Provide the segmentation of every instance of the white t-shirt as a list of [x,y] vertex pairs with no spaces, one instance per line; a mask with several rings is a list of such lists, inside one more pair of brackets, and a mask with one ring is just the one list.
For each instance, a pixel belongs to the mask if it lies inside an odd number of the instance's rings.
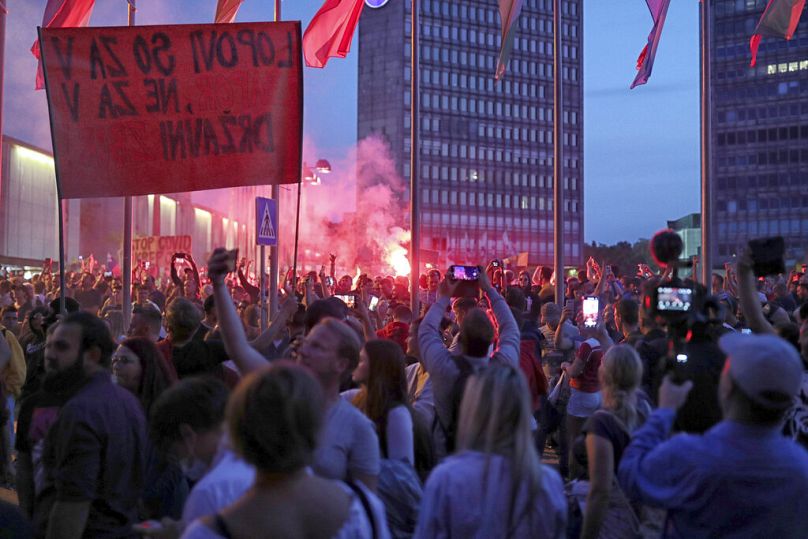
[[356,477],[357,473],[378,476],[380,469],[380,460],[378,439],[372,422],[351,404],[340,397],[327,411],[318,446],[315,452],[312,468],[319,477],[340,480],[349,480]]
[[[332,539],[365,539],[373,537],[380,539],[390,539],[390,533],[386,521],[384,506],[378,498],[366,488],[360,486],[368,499],[373,515],[374,523],[370,522],[367,512],[358,496],[346,485],[340,482],[340,486],[352,496],[352,500],[348,518],[338,532],[334,535]],[[198,520],[190,525],[182,535],[180,539],[222,539],[222,536]],[[258,529],[255,536],[260,536]]]
[[192,489],[187,499],[183,510],[182,521],[185,526],[199,518],[214,514],[236,501],[240,497],[252,486],[255,478],[255,472],[254,468],[235,455],[229,447],[226,442],[222,442],[211,469]]

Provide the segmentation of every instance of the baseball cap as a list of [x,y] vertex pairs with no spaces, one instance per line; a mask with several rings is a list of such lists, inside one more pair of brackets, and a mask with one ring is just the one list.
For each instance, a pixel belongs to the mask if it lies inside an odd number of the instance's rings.
[[803,368],[798,352],[790,343],[774,335],[762,335],[731,333],[723,336],[719,341],[720,348],[727,354],[728,372],[731,378],[749,398],[768,409],[785,409],[791,405],[794,397],[798,394],[801,384]]

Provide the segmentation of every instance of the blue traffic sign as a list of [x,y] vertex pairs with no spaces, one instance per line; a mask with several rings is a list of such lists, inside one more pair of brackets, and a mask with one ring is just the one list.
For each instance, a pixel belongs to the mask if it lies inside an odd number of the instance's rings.
[[277,215],[277,208],[274,200],[268,198],[256,197],[256,245],[277,246],[277,232],[278,228]]

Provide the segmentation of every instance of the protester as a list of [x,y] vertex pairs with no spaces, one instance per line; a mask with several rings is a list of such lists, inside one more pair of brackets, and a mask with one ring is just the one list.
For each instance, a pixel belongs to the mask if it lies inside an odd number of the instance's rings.
[[605,354],[599,370],[599,378],[602,386],[603,406],[588,418],[581,431],[583,435],[576,440],[573,451],[583,470],[588,483],[583,514],[582,539],[601,537],[629,536],[640,531],[631,527],[632,521],[636,521],[633,508],[615,482],[616,472],[623,453],[630,440],[631,433],[644,422],[651,411],[650,404],[638,397],[638,390],[642,377],[642,364],[635,350],[628,345],[619,345],[609,349]]
[[174,300],[168,305],[166,314],[167,338],[160,342],[159,347],[163,355],[173,366],[180,379],[190,376],[201,374],[216,376],[233,387],[237,381],[238,375],[221,364],[229,359],[222,341],[204,340],[204,329],[201,325],[202,314],[195,304],[189,300],[181,297]]
[[[601,405],[600,384],[598,378],[598,373],[603,355],[604,349],[598,340],[590,337],[580,344],[573,363],[562,363],[561,370],[569,377],[570,395],[566,410],[567,443],[569,448],[573,449],[572,444],[577,437],[586,421]],[[574,462],[571,458],[570,465]]]
[[403,352],[406,352],[406,343],[409,330],[409,326],[412,321],[412,312],[410,308],[405,305],[397,305],[393,310],[393,320],[388,324],[383,327],[376,332],[376,336],[383,339],[388,339],[394,341],[401,347]]
[[702,435],[679,434],[668,440],[677,408],[682,405],[693,385],[690,381],[677,386],[668,377],[660,388],[659,407],[637,432],[623,454],[619,469],[620,483],[628,496],[668,510],[667,537],[755,537],[802,538],[808,534],[808,499],[803,493],[808,480],[808,452],[781,434],[783,417],[799,390],[803,368],[796,350],[780,338],[772,335],[728,334],[721,338],[720,346],[728,355],[718,391],[724,419]]
[[447,537],[504,538],[510,537],[563,538],[566,532],[567,505],[561,480],[557,472],[541,463],[535,450],[530,430],[530,401],[526,384],[520,371],[511,364],[494,364],[469,378],[461,405],[457,439],[459,453],[448,458],[432,472],[427,481],[415,538]]
[[[462,352],[461,356],[453,356],[441,339],[440,322],[459,283],[446,277],[439,285],[437,300],[429,309],[420,326],[418,336],[419,346],[424,366],[429,374],[434,392],[437,422],[440,429],[440,437],[436,437],[435,444],[436,457],[441,457],[453,451],[457,427],[457,411],[461,388],[455,388],[458,379],[462,380],[470,374],[487,366],[491,347],[494,343],[494,328],[486,313],[477,308],[470,310],[461,324],[459,340]],[[507,303],[491,284],[485,272],[480,269],[479,287],[489,299],[499,330],[497,354],[500,361],[518,366],[520,343],[519,329]]]
[[69,538],[88,537],[124,537],[130,534],[130,528],[136,516],[137,502],[143,488],[145,429],[144,417],[140,405],[131,393],[113,384],[108,370],[114,345],[106,325],[92,314],[84,312],[68,315],[47,338],[45,357],[49,367],[45,382],[71,389],[71,395],[59,409],[58,417],[48,431],[43,448],[44,479],[34,507],[35,526],[40,536]]
[[418,341],[418,333],[422,319],[419,319],[410,324],[407,342],[407,360],[412,363],[406,368],[408,402],[415,411],[419,413],[425,425],[430,426],[434,425],[435,411],[434,398],[431,381],[422,361]]
[[[357,333],[338,319],[326,318],[312,328],[304,340],[299,352],[299,362],[311,371],[320,384],[324,395],[327,408],[322,432],[314,457],[312,469],[321,477],[361,482],[370,489],[375,489],[379,470],[379,447],[373,424],[354,407],[339,396],[340,384],[346,372],[351,372],[358,364],[361,345]],[[261,354],[249,345],[223,280],[228,271],[228,255],[226,249],[218,248],[212,254],[208,264],[208,274],[212,281],[218,307],[219,322],[224,343],[230,355],[242,373],[246,374],[263,368],[268,363]],[[291,295],[286,302],[297,302]],[[329,300],[324,300],[322,305],[327,305]]]
[[150,432],[152,441],[167,459],[176,459],[188,481],[195,483],[185,502],[180,521],[164,520],[162,526],[179,532],[196,519],[213,514],[233,502],[250,488],[255,478],[254,469],[235,454],[225,434],[224,412],[229,393],[223,383],[211,377],[192,377],[181,381],[164,392],[155,402],[150,417]]
[[301,368],[286,364],[280,364],[251,374],[239,387],[228,405],[228,431],[237,453],[258,470],[253,488],[231,505],[193,523],[183,535],[183,539],[228,538],[249,538],[271,534],[280,537],[376,537],[382,539],[389,537],[382,506],[372,493],[360,484],[348,485],[309,474],[304,469],[314,462],[319,430],[324,421],[323,412],[326,403],[318,383]]

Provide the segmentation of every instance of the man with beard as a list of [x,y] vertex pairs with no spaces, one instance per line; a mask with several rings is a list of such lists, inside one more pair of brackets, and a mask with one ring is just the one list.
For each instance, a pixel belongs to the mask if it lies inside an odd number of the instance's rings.
[[[69,315],[47,336],[45,354],[46,373],[42,389],[56,396],[55,403],[63,402],[56,418],[50,421],[50,427],[41,439],[41,454],[34,448],[27,448],[31,457],[40,458],[41,473],[34,476],[36,480],[33,516],[38,535],[50,538],[107,537],[129,537],[136,515],[137,503],[143,486],[145,442],[145,420],[138,401],[128,391],[113,384],[109,370],[114,343],[104,322],[91,314],[82,312]],[[35,409],[26,438],[38,434],[35,429],[41,427]]]

